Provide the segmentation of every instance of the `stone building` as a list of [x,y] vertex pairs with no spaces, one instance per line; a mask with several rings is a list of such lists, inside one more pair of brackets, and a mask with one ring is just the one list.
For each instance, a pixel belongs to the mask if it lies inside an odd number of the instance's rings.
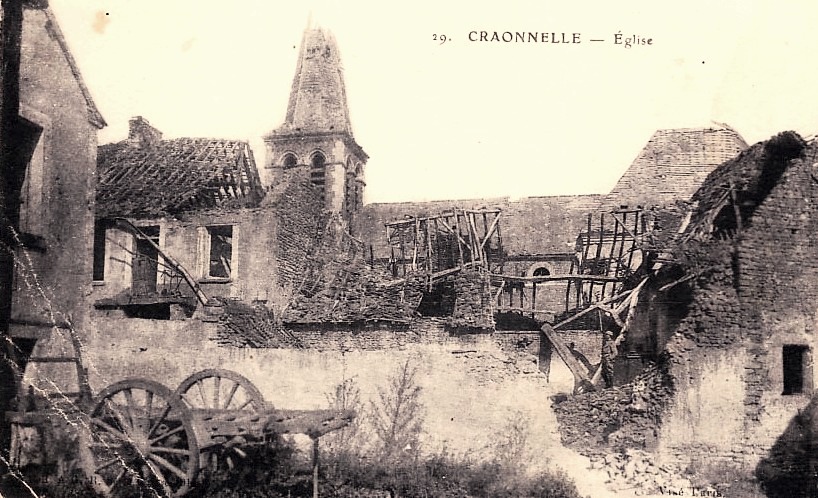
[[[818,290],[818,270],[815,251],[818,216],[818,148],[814,140],[807,143],[794,133],[787,132],[750,147],[709,174],[692,198],[690,213],[674,241],[669,244],[642,291],[623,347],[649,355],[658,367],[613,393],[586,393],[557,406],[567,443],[592,451],[595,444],[612,447],[644,447],[657,450],[662,460],[684,464],[706,458],[752,469],[762,461],[760,479],[789,481],[798,490],[814,475],[814,461],[807,454],[814,445],[815,406],[810,408],[817,374],[813,366]],[[588,406],[605,407],[594,415],[588,411]],[[609,401],[615,398],[629,400],[631,405]]]
[[121,307],[128,312],[169,317],[171,308],[187,308],[191,313],[196,306],[196,295],[174,265],[178,263],[193,275],[197,283],[207,295],[268,300],[266,285],[277,281],[275,259],[276,243],[268,239],[276,233],[276,218],[258,209],[265,195],[248,143],[230,140],[188,138],[162,140],[162,134],[140,116],[130,120],[129,137],[125,141],[101,146],[99,152],[93,277],[94,285],[93,296],[99,306]]
[[[27,2],[23,15],[19,88],[20,105],[14,143],[17,163],[6,165],[4,174],[10,179],[17,171],[20,191],[19,222],[14,228],[17,247],[2,249],[13,252],[15,267],[9,324],[3,324],[4,350],[16,364],[17,371],[9,374],[5,361],[0,375],[12,375],[12,379],[3,378],[3,389],[0,393],[0,414],[4,415],[0,435],[3,445],[8,441],[7,425],[13,418],[5,410],[16,409],[19,400],[5,388],[17,385],[24,371],[38,370],[58,373],[70,380],[61,387],[66,395],[75,398],[78,394],[77,382],[80,365],[72,358],[52,363],[39,362],[36,341],[64,335],[70,329],[81,329],[87,326],[88,308],[87,296],[91,283],[91,260],[81,255],[90,254],[92,236],[97,132],[106,125],[89,92],[53,13],[40,2]],[[10,341],[6,342],[6,325]]]
[[[268,158],[260,175],[247,143],[224,140],[192,139],[162,140],[162,134],[140,117],[132,119],[128,140],[100,148],[95,267],[95,296],[100,306],[118,306],[137,313],[136,305],[168,317],[171,309],[195,305],[190,286],[179,285],[179,276],[156,251],[165,251],[192,274],[206,295],[235,298],[283,309],[306,277],[305,260],[331,223],[339,223],[337,233],[348,231],[349,223],[362,205],[366,154],[354,139],[347,106],[340,58],[334,38],[327,30],[312,27],[304,32],[284,124],[264,137]],[[156,242],[156,248],[114,223],[114,218],[129,218]]]
[[[70,319],[74,326],[81,327],[84,314],[75,311],[83,308],[84,296],[90,283],[90,259],[76,258],[78,254],[88,253],[92,234],[97,131],[106,125],[91,97],[52,12],[47,9],[25,9],[21,57],[19,143],[20,159],[25,168],[21,192],[19,232],[22,245],[18,250],[18,266],[13,307],[12,335],[36,337],[42,330],[48,331],[56,320],[63,323]],[[48,59],[51,64],[41,64],[42,59]]]
[[[794,133],[784,133],[752,147],[714,171],[692,198],[696,205],[675,253],[681,261],[657,275],[672,282],[689,275],[692,280],[650,296],[655,305],[645,310],[650,332],[669,355],[669,371],[676,392],[666,414],[660,437],[661,451],[677,457],[692,458],[706,453],[752,465],[768,452],[790,422],[808,405],[817,376],[811,364],[815,343],[816,299],[818,295],[818,270],[815,253],[818,218],[818,191],[815,167],[818,155],[815,141],[807,144]],[[676,313],[665,313],[667,302],[675,302]],[[649,319],[662,314],[665,319]]]
[[[24,14],[20,87],[19,149],[26,169],[22,185],[19,230],[22,245],[17,251],[17,269],[10,332],[13,337],[31,339],[49,334],[53,326],[82,327],[86,315],[83,311],[90,280],[90,260],[76,256],[89,252],[93,225],[93,199],[97,132],[105,123],[84,83],[54,16],[49,9],[25,9]],[[38,62],[45,58],[53,62],[49,65]]]
[[263,175],[273,182],[286,171],[295,168],[308,170],[311,182],[318,187],[323,205],[330,212],[341,214],[348,223],[363,205],[364,169],[368,156],[354,138],[350,121],[339,51],[333,35],[322,28],[310,28],[304,32],[284,123],[264,137],[267,155]]

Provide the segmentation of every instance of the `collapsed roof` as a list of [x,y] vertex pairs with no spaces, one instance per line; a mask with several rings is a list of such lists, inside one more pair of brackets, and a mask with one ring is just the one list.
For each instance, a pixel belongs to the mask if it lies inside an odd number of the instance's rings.
[[97,165],[98,178],[96,200],[96,217],[156,217],[215,207],[244,207],[258,205],[264,193],[251,149],[245,141],[201,138],[185,138],[162,140],[160,133],[139,116],[131,120],[131,134],[127,140],[99,147]]

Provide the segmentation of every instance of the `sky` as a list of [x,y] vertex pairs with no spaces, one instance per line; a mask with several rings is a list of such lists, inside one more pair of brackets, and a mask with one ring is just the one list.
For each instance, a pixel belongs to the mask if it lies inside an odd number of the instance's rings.
[[[757,0],[662,2],[642,0],[554,0],[380,2],[369,0],[283,2],[276,0],[49,0],[80,70],[108,126],[99,133],[100,144],[125,139],[129,117],[142,115],[169,138],[188,136],[249,140],[260,167],[264,163],[263,135],[283,123],[302,33],[309,22],[331,30],[339,45],[354,136],[367,153],[365,203],[376,202],[607,193],[657,129],[730,125],[751,144],[787,129],[809,136],[818,132],[818,70],[814,63],[818,37],[818,3]],[[579,32],[580,44],[479,42],[468,40],[471,31],[550,33],[569,39]],[[653,42],[628,48],[616,42],[616,33]]]

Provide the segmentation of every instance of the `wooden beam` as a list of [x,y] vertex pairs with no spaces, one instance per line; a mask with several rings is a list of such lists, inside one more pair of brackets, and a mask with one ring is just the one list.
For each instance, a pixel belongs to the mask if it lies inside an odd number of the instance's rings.
[[441,218],[440,223],[446,228],[454,235],[455,235],[458,242],[459,263],[462,265],[464,262],[464,257],[462,248],[461,243],[463,245],[467,245],[467,241],[463,240],[459,232],[459,228],[457,224],[457,218],[455,218],[455,225],[458,229],[456,232],[447,222],[442,219]]
[[501,284],[498,289],[497,292],[494,297],[494,302],[499,302],[500,296],[503,291],[505,287],[505,281],[502,281]]
[[696,274],[688,274],[684,276],[669,283],[664,285],[658,289],[658,292],[663,292],[677,285],[690,280],[696,277]]
[[523,313],[546,314],[552,314],[555,312],[551,311],[542,309],[536,309],[527,307],[507,306],[494,306],[495,311],[518,311]]
[[577,313],[553,326],[554,330],[568,324],[590,312],[599,308],[599,303],[591,306]]
[[[638,237],[626,226],[624,221],[620,221],[616,214],[612,213],[614,219],[618,225],[622,227],[625,232],[627,232],[634,240]],[[639,212],[640,211],[628,211],[623,213],[626,219],[627,213],[637,213],[637,217]]]
[[202,305],[209,305],[209,299],[203,291],[195,278],[190,274],[186,268],[173,257],[161,249],[156,243],[129,220],[125,218],[115,218],[116,222],[123,224],[135,234],[139,235],[169,263],[174,269],[180,273],[194,292],[197,298]]
[[491,278],[500,278],[507,281],[526,282],[540,282],[538,283],[553,281],[572,281],[576,280],[585,281],[608,282],[618,282],[623,280],[620,278],[601,275],[579,274],[561,274],[537,276],[525,276],[505,275],[491,274]]
[[464,217],[467,222],[467,227],[469,231],[469,238],[471,243],[472,259],[474,261],[482,261],[482,254],[480,250],[479,239],[473,217],[471,214],[464,213]]
[[484,239],[481,244],[481,252],[485,249],[485,245],[492,235],[497,227],[499,222],[499,213],[492,221],[488,228]]
[[584,385],[589,385],[595,389],[588,376],[588,372],[584,367],[573,355],[570,351],[563,343],[561,338],[559,338],[554,329],[549,324],[544,324],[541,329],[546,338],[550,341],[561,358],[574,376],[577,386]]
[[313,498],[319,498],[319,441],[320,437],[316,437],[312,439],[312,455],[313,477]]
[[418,243],[419,245],[419,221],[415,218],[413,237],[412,262],[411,267],[412,271],[417,271]]

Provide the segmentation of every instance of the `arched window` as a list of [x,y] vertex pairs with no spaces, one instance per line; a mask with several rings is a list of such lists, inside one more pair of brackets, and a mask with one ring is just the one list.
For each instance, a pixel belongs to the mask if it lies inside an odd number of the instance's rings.
[[532,276],[536,277],[543,276],[549,276],[551,271],[547,268],[543,267],[538,267],[540,268],[537,268],[533,271]]
[[355,212],[357,207],[355,183],[355,170],[352,162],[352,158],[349,158],[347,162],[345,176],[345,193],[344,191],[345,209],[347,218],[351,218],[352,214]]
[[547,263],[543,262],[538,262],[533,264],[529,267],[525,273],[525,275],[529,277],[533,277],[548,276],[552,274],[552,270],[551,266]]
[[359,162],[356,163],[354,179],[355,178],[354,190],[355,194],[354,196],[355,202],[355,209],[361,209],[363,205],[363,189],[362,185],[363,177],[363,164]]
[[296,166],[297,164],[297,159],[295,155],[291,153],[288,153],[284,156],[283,161],[283,167],[286,168],[291,168]]
[[[551,265],[545,262],[536,262],[529,266],[525,272],[525,276],[530,277],[543,277],[552,275],[552,269]],[[532,288],[535,284],[535,282],[520,283],[527,288]],[[536,282],[536,285],[542,286],[548,283],[547,281]]]
[[320,152],[316,152],[311,156],[310,179],[311,183],[319,188],[321,201],[324,202],[325,198],[325,186],[326,176],[325,169],[326,157]]

